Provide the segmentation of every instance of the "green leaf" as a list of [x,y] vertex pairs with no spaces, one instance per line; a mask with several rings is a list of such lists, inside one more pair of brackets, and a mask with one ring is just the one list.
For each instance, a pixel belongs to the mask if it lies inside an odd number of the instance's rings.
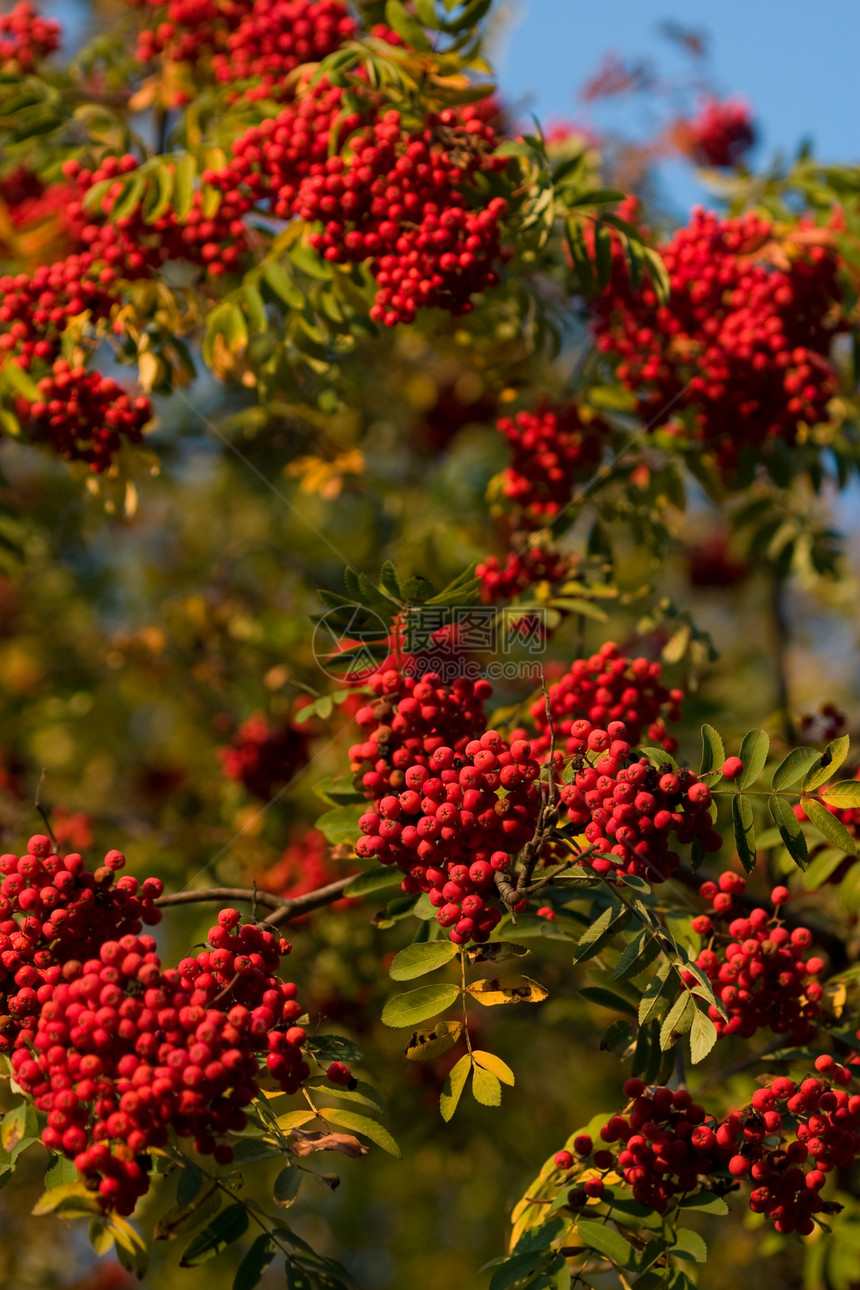
[[471,1060],[467,1052],[458,1061],[446,1077],[440,1097],[440,1109],[443,1119],[447,1122],[451,1120],[455,1112],[471,1068]]
[[111,211],[110,218],[115,221],[131,213],[139,204],[145,188],[145,178],[140,172],[133,174]]
[[574,952],[574,964],[582,963],[598,954],[629,922],[632,915],[630,909],[625,905],[610,905],[599,916],[582,934]]
[[279,1206],[287,1208],[294,1202],[302,1181],[302,1171],[294,1166],[287,1166],[280,1172],[275,1180],[273,1188],[273,1198]]
[[358,897],[368,895],[400,885],[403,877],[402,871],[394,866],[366,871],[356,876],[345,889],[344,895],[348,897]]
[[396,1028],[413,1026],[434,1016],[451,1006],[460,995],[460,987],[456,984],[440,984],[425,986],[396,996],[388,1001],[383,1009],[381,1018],[384,1024]]
[[739,794],[732,799],[732,812],[735,842],[740,860],[747,872],[751,872],[755,865],[755,823],[752,807],[747,797]]
[[701,727],[702,743],[702,753],[700,774],[704,776],[716,772],[721,773],[721,768],[725,758],[724,744],[722,738],[715,728],[706,723]]
[[269,1233],[262,1233],[254,1241],[237,1268],[233,1282],[233,1290],[252,1290],[256,1287],[275,1256],[277,1249]]
[[12,361],[7,359],[0,367],[0,376],[9,388],[31,402],[39,401],[42,397],[38,387],[26,371]]
[[855,779],[831,784],[821,790],[819,795],[823,800],[839,809],[860,808],[860,780]]
[[825,883],[840,866],[846,863],[844,854],[841,850],[834,848],[828,848],[813,857],[803,877],[803,885],[806,890],[813,891]]
[[665,971],[659,973],[649,981],[640,1003],[638,1016],[639,1024],[644,1027],[650,1020],[658,1016],[666,1002],[671,989],[671,982],[675,972],[667,965]]
[[814,798],[804,799],[802,805],[810,821],[816,829],[836,847],[848,855],[857,856],[857,845],[855,840],[841,822],[821,803]]
[[620,1012],[632,1017],[637,1017],[637,1008],[628,1000],[601,986],[587,986],[580,989],[579,994],[589,1001],[609,1009]]
[[304,309],[305,299],[301,291],[294,281],[279,262],[271,260],[264,264],[262,272],[265,280],[282,301],[294,310]]
[[696,1064],[705,1058],[714,1046],[718,1037],[715,1025],[708,1015],[697,1007],[692,1020],[690,1031],[691,1062]]
[[706,1263],[708,1254],[707,1245],[702,1237],[694,1229],[680,1228],[675,1235],[675,1242],[669,1252],[675,1256],[699,1263]]
[[767,733],[762,730],[753,730],[746,734],[742,742],[739,756],[744,766],[742,774],[737,782],[739,789],[743,790],[755,782],[761,773],[767,761],[770,743]]
[[228,1206],[201,1232],[197,1234],[186,1248],[180,1259],[180,1266],[186,1267],[198,1266],[219,1254],[244,1234],[248,1227],[249,1219],[244,1207],[237,1203]]
[[183,222],[189,213],[193,202],[194,183],[196,168],[194,155],[186,152],[175,163],[173,205],[173,211],[178,221]]
[[572,200],[568,201],[569,206],[574,207],[585,205],[595,205],[618,202],[624,199],[625,194],[619,190],[609,189],[596,189],[582,193]]
[[788,853],[801,869],[805,869],[810,861],[806,839],[799,822],[788,802],[781,798],[774,797],[768,800],[769,810]]
[[377,1121],[367,1116],[339,1108],[324,1108],[319,1111],[320,1116],[325,1120],[340,1127],[362,1134],[391,1155],[399,1158],[401,1154],[399,1147],[390,1132]]
[[775,791],[781,791],[789,788],[794,784],[799,782],[808,772],[811,766],[819,761],[820,755],[816,749],[808,747],[800,747],[791,751],[774,772],[772,786]]
[[432,45],[420,23],[405,10],[400,0],[386,0],[385,13],[385,20],[388,25],[401,36],[407,43],[420,52],[428,52],[432,50]]
[[676,1000],[662,1024],[660,1032],[660,1044],[661,1050],[666,1051],[673,1046],[676,1037],[687,1032],[691,1027],[695,1016],[698,1011],[692,994],[685,990]]
[[393,980],[400,981],[410,980],[435,970],[448,963],[458,955],[458,949],[449,939],[434,942],[407,946],[396,955],[389,969],[389,974]]
[[818,764],[811,769],[804,780],[803,785],[804,791],[813,791],[828,781],[842,765],[846,760],[850,747],[850,736],[846,734],[828,744]]
[[501,1102],[501,1083],[495,1074],[477,1065],[473,1068],[472,1077],[472,1092],[476,1101],[483,1105],[490,1106],[499,1106]]
[[699,1212],[723,1216],[729,1213],[729,1208],[724,1198],[712,1192],[704,1191],[695,1195],[683,1198],[679,1203],[681,1209],[693,1209]]
[[88,1235],[92,1249],[99,1258],[103,1257],[114,1247],[114,1237],[109,1225],[104,1217],[92,1219],[89,1226]]
[[361,835],[359,820],[368,811],[369,803],[363,802],[339,806],[323,814],[316,822],[316,826],[331,844],[354,843]]
[[596,1250],[623,1267],[633,1255],[633,1246],[612,1227],[589,1220],[582,1220],[576,1224],[576,1235],[583,1244]]
[[53,1158],[45,1174],[44,1181],[46,1189],[52,1189],[61,1185],[82,1181],[81,1177],[72,1162],[64,1157],[58,1156]]
[[104,1213],[94,1192],[88,1190],[83,1180],[58,1185],[43,1193],[30,1212],[35,1216],[41,1216],[50,1213],[56,1213],[69,1217]]

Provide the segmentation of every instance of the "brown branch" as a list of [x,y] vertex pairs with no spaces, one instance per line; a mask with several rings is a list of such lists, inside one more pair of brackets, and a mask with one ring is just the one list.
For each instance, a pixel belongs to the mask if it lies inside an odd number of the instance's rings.
[[331,903],[340,897],[355,875],[349,875],[325,886],[295,898],[278,897],[274,894],[253,889],[223,887],[203,888],[165,894],[155,900],[153,904],[162,908],[194,903],[223,901],[230,902],[244,902],[263,906],[271,910],[265,921],[274,924],[285,922]]

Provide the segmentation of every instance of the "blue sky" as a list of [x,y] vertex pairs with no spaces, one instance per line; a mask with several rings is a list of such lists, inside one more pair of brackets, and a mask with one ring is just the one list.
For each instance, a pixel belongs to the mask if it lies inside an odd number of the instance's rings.
[[[853,0],[675,0],[512,0],[496,42],[495,59],[505,100],[527,105],[541,120],[581,118],[589,113],[597,126],[613,126],[621,120],[636,128],[629,106],[582,105],[577,98],[578,88],[607,53],[650,58],[668,81],[679,78],[690,65],[659,32],[660,23],[668,18],[709,35],[709,69],[720,93],[740,93],[751,102],[760,130],[759,164],[778,150],[792,153],[805,135],[813,138],[817,156],[834,161],[860,161],[860,2]],[[703,196],[685,166],[664,166],[665,187],[673,202],[685,208]]]

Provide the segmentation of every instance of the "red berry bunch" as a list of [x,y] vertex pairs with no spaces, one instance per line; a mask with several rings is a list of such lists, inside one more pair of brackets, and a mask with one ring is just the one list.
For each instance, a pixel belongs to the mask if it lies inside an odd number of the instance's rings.
[[697,116],[692,120],[680,123],[676,128],[675,135],[683,151],[689,154],[699,164],[727,169],[738,164],[754,145],[756,137],[749,105],[740,97],[721,101],[710,96],[704,101]]
[[430,757],[441,745],[449,746],[459,755],[469,741],[479,736],[486,728],[484,703],[493,691],[488,682],[457,679],[450,687],[442,684],[438,674],[429,672],[419,678],[391,669],[374,674],[369,683],[375,697],[356,711],[355,718],[364,735],[363,741],[352,746],[349,751],[352,772],[358,777],[358,785],[369,799],[388,792],[400,792],[405,786],[405,770],[416,765],[430,767]]
[[[623,1090],[630,1101],[624,1114],[614,1115],[601,1127],[598,1150],[586,1134],[575,1139],[574,1149],[583,1161],[591,1157],[594,1167],[605,1172],[618,1170],[636,1200],[663,1214],[674,1197],[694,1192],[702,1182],[725,1178],[751,1181],[750,1209],[766,1215],[780,1234],[795,1231],[807,1236],[813,1229],[813,1214],[835,1211],[820,1195],[829,1172],[852,1165],[860,1151],[860,1096],[846,1092],[852,1073],[826,1053],[816,1060],[817,1075],[799,1083],[779,1076],[753,1094],[751,1105],[717,1121],[683,1089],[673,1090],[660,1086],[647,1091],[640,1079],[628,1079]],[[579,1206],[603,1193],[604,1179],[596,1177],[569,1193],[568,1204]],[[566,1172],[574,1161],[567,1150],[556,1155],[556,1167]]]
[[509,553],[502,563],[498,557],[488,556],[476,566],[475,574],[481,581],[480,597],[484,603],[504,603],[514,599],[534,585],[543,582],[557,585],[575,576],[579,559],[573,554],[564,554],[547,547],[529,546],[521,550]]
[[152,409],[149,399],[144,396],[133,397],[112,379],[81,366],[73,367],[64,359],[56,359],[49,375],[38,380],[39,400],[31,402],[24,398],[17,399],[16,409],[21,425],[32,442],[45,444],[66,461],[79,460],[88,463],[91,470],[98,473],[108,468],[123,442],[138,443],[142,441],[144,428],[152,418]]
[[[255,199],[269,199],[273,214],[285,220],[296,216],[322,225],[309,239],[316,250],[332,263],[368,263],[378,288],[370,313],[373,320],[388,325],[413,321],[420,308],[436,306],[461,314],[472,308],[470,296],[499,282],[494,264],[501,259],[501,222],[508,209],[504,198],[488,196],[481,175],[505,169],[507,159],[492,156],[499,139],[478,109],[470,105],[427,117],[421,130],[405,129],[398,110],[382,110],[377,96],[363,91],[364,112],[344,111],[344,90],[322,78],[274,117],[247,131],[233,146],[233,160],[220,171],[206,171],[203,178],[232,194],[247,190]],[[352,89],[362,93],[360,81]]]
[[502,495],[517,508],[523,524],[529,527],[539,527],[553,520],[570,501],[574,482],[590,475],[599,462],[608,427],[600,420],[585,421],[575,403],[559,410],[545,407],[497,420],[497,428],[508,440],[513,450],[511,462],[503,474]]
[[264,801],[270,801],[279,785],[288,784],[299,770],[307,764],[309,753],[308,732],[306,728],[291,721],[274,724],[264,713],[255,713],[240,726],[234,735],[230,745],[218,750],[223,772],[228,778],[241,782],[248,792]]
[[301,1014],[294,986],[275,975],[290,945],[270,929],[242,923],[236,910],[223,910],[208,937],[212,947],[172,968],[163,968],[152,937],[141,934],[142,923],[159,921],[153,901],[162,891],[160,880],[112,879],[125,862],[120,852],[109,852],[101,869],[87,874],[80,855],[56,856],[47,837],[35,836],[25,855],[0,857],[2,914],[0,937],[6,1023],[0,1035],[0,1048],[10,1053],[16,1080],[48,1119],[42,1137],[46,1147],[71,1157],[106,1206],[128,1215],[149,1184],[146,1169],[138,1157],[149,1148],[166,1145],[169,1129],[193,1139],[196,1150],[228,1164],[233,1152],[223,1136],[245,1127],[245,1108],[258,1093],[261,1074],[257,1053],[265,1051],[267,1072],[284,1091],[294,1092],[310,1071],[301,1054],[306,1032],[294,1023]]
[[[242,218],[247,209],[247,203],[228,194],[223,196],[216,211],[209,215],[204,212],[204,193],[200,188],[193,193],[191,209],[181,222],[171,209],[150,223],[144,218],[142,206],[138,205],[116,219],[109,219],[139,164],[134,154],[128,153],[121,156],[109,155],[94,169],[83,168],[75,158],[64,163],[64,174],[73,182],[76,191],[65,207],[63,221],[68,234],[98,262],[108,267],[115,277],[130,279],[148,276],[169,260],[184,260],[200,266],[208,276],[215,277],[239,270],[248,253],[248,230]],[[86,194],[102,182],[110,180],[95,210],[86,207]]]
[[669,847],[673,839],[678,846],[697,843],[705,853],[720,850],[722,838],[712,825],[709,810],[711,796],[709,788],[689,770],[657,769],[645,758],[636,757],[624,734],[626,728],[622,722],[610,722],[605,730],[585,722],[574,722],[574,729],[588,730],[585,741],[588,752],[575,754],[573,779],[561,787],[560,796],[572,825],[583,833],[598,854],[586,862],[600,875],[636,874],[658,882],[667,879],[680,863],[680,855]]
[[37,64],[59,47],[61,28],[60,23],[41,17],[29,0],[19,0],[10,11],[0,15],[0,67],[5,71],[31,72]]
[[512,858],[532,836],[540,804],[539,767],[526,740],[518,739],[509,745],[497,732],[484,730],[483,700],[491,693],[489,683],[458,680],[446,688],[429,672],[417,682],[392,671],[374,679],[374,688],[382,697],[355,714],[359,724],[373,730],[366,742],[349,750],[355,773],[371,763],[359,782],[373,807],[361,818],[357,854],[404,869],[403,890],[428,893],[439,920],[456,944],[486,940],[502,915],[495,903],[495,873],[509,870]]
[[[640,657],[632,659],[623,655],[617,644],[608,641],[590,658],[576,660],[567,673],[549,688],[549,715],[557,746],[572,754],[598,750],[597,736],[588,744],[593,728],[604,730],[612,723],[623,723],[625,731],[610,736],[606,749],[615,737],[636,747],[646,735],[649,743],[671,753],[677,749],[677,741],[666,732],[665,720],[676,721],[680,718],[680,705],[684,698],[682,690],[668,688],[663,684],[661,664]],[[534,743],[536,752],[546,752],[550,745],[550,733],[545,702],[541,698],[533,703],[530,712],[540,733]]]
[[209,66],[218,83],[255,82],[245,95],[249,98],[279,98],[289,92],[290,74],[300,65],[318,62],[357,34],[357,25],[341,0],[171,0],[166,6],[162,0],[143,0],[158,11],[161,22],[140,32],[136,58],[147,63],[159,56],[170,62]]
[[789,244],[769,219],[751,212],[727,220],[697,207],[690,223],[659,249],[670,277],[671,293],[667,303],[660,305],[650,285],[632,291],[617,247],[612,283],[595,305],[595,328],[598,348],[618,358],[617,374],[627,387],[639,393],[640,414],[647,419],[658,417],[671,402],[676,410],[689,409],[695,436],[716,449],[725,468],[731,467],[745,444],[758,449],[774,436],[793,444],[801,421],[812,426],[826,419],[828,402],[837,390],[837,378],[828,356],[832,337],[845,328],[837,279],[838,259],[824,232],[801,220]]
[[[745,879],[733,872],[722,873],[717,884],[707,881],[699,891],[711,904],[710,913],[693,918],[692,927],[700,935],[713,937],[696,962],[705,971],[729,1017],[726,1021],[713,1005],[708,1009],[718,1033],[751,1038],[761,1027],[788,1037],[793,1044],[808,1043],[821,1009],[822,985],[816,980],[826,968],[821,957],[803,957],[812,943],[812,933],[806,927],[796,927],[790,932],[782,923],[778,911],[789,897],[785,887],[775,888],[772,895],[776,913],[759,906],[733,918],[733,897],[744,891]],[[727,932],[716,929],[715,925],[730,919]],[[690,974],[688,985],[695,982]]]

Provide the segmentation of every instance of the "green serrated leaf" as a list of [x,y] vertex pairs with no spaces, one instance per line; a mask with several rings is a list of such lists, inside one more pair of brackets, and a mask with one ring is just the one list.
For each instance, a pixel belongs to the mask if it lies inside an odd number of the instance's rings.
[[770,743],[768,734],[762,730],[753,730],[746,734],[742,742],[739,755],[744,767],[743,771],[737,782],[738,788],[742,790],[748,787],[758,779],[767,761]]
[[245,1208],[237,1203],[228,1206],[201,1232],[197,1234],[185,1249],[180,1260],[180,1266],[186,1267],[198,1266],[219,1254],[244,1234],[248,1227],[249,1219]]
[[844,763],[850,749],[850,736],[846,734],[828,744],[820,760],[811,768],[803,782],[803,791],[813,791],[827,782]]
[[583,1244],[596,1250],[620,1266],[625,1266],[633,1255],[633,1246],[613,1227],[589,1220],[581,1220],[576,1225],[576,1235]]
[[789,788],[800,781],[808,772],[813,764],[819,761],[820,755],[816,749],[808,747],[800,747],[792,750],[776,769],[773,776],[772,786],[775,791],[781,791]]
[[257,1286],[266,1270],[275,1257],[277,1247],[268,1233],[262,1233],[255,1240],[242,1259],[236,1271],[233,1282],[233,1290],[252,1290]]
[[857,844],[855,840],[842,823],[821,803],[815,799],[805,799],[802,804],[804,810],[813,826],[836,847],[841,850],[847,855],[857,856]]
[[697,1007],[690,1028],[690,1038],[691,1060],[693,1064],[697,1064],[705,1058],[714,1046],[718,1037],[715,1025],[708,1015]]
[[422,987],[396,996],[388,1001],[383,1009],[381,1018],[384,1024],[395,1028],[410,1027],[435,1016],[452,1005],[460,995],[460,987],[454,984],[440,983]]
[[722,738],[715,728],[706,723],[701,727],[702,743],[702,753],[700,774],[705,775],[714,772],[720,772],[725,758],[724,744]]
[[809,854],[805,836],[792,808],[783,798],[771,798],[768,802],[769,810],[779,832],[780,837],[788,852],[801,869],[805,869],[809,862]]
[[748,798],[738,793],[732,800],[732,816],[735,842],[740,860],[747,872],[751,872],[755,865],[756,850],[755,833],[755,824],[753,810]]
[[695,1016],[698,1012],[693,995],[685,990],[676,1000],[662,1024],[660,1032],[660,1047],[664,1052],[672,1047],[677,1037],[687,1032],[691,1027]]
[[831,784],[821,790],[819,795],[824,801],[838,809],[845,809],[860,808],[860,780],[855,779]]
[[430,972],[448,963],[458,955],[458,949],[449,939],[434,942],[407,946],[396,955],[389,969],[389,974],[393,980],[402,981],[413,979]]

